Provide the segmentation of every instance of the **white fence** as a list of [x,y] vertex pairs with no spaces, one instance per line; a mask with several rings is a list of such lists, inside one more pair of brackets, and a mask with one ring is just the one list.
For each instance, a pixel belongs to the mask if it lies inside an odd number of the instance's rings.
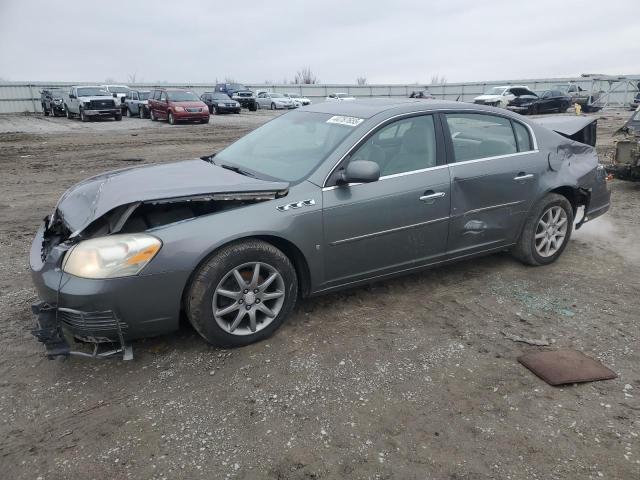
[[[281,85],[247,84],[248,87],[255,91],[261,90],[296,93],[309,98],[314,102],[323,101],[328,94],[334,92],[344,92],[357,97],[408,97],[412,91],[427,88],[436,98],[455,101],[470,101],[493,86],[508,85],[525,85],[534,90],[550,88],[559,83],[574,82],[589,91],[593,90],[601,92],[602,103],[606,106],[620,106],[627,105],[636,93],[640,75],[621,77],[589,77],[507,80],[479,82],[451,83],[439,85],[398,84],[380,85],[327,84],[307,85]],[[0,113],[41,112],[40,91],[43,87],[69,87],[73,85],[98,85],[103,82],[2,82],[0,86]],[[143,83],[145,84],[128,85],[133,88],[145,89],[160,87],[188,88],[199,95],[204,92],[213,90],[215,84],[163,84]]]

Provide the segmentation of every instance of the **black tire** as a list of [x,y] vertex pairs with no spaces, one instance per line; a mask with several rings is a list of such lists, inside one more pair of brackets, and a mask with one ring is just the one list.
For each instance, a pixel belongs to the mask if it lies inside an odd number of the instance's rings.
[[[567,198],[558,194],[550,193],[537,202],[531,210],[526,220],[518,242],[514,248],[512,253],[517,259],[526,264],[537,266],[550,264],[557,260],[564,250],[570,239],[573,227],[574,216],[573,207]],[[537,251],[535,245],[535,240],[536,230],[543,215],[551,208],[559,205],[565,211],[567,226],[566,234],[561,245],[553,255],[546,257],[541,256]]]
[[[185,303],[187,315],[195,330],[206,340],[214,345],[238,347],[247,345],[264,339],[272,335],[282,324],[294,308],[298,293],[298,282],[295,268],[287,256],[273,245],[257,239],[250,239],[232,243],[223,247],[202,264],[196,271],[185,298]],[[215,321],[212,302],[214,294],[218,286],[227,274],[239,266],[251,262],[261,262],[269,265],[276,269],[284,282],[284,301],[278,313],[268,325],[254,333],[238,335],[226,331]]]
[[144,107],[140,105],[138,107],[138,115],[140,119],[144,119],[145,118]]
[[274,102],[272,102],[270,108],[271,106],[271,110],[276,110],[276,106]]
[[256,103],[252,105],[249,105],[248,110],[251,111],[257,111],[259,107],[257,103]]
[[175,119],[172,112],[169,112],[168,115],[167,120],[170,125],[175,125]]
[[150,111],[150,119],[155,122],[156,120],[157,122],[157,117],[155,115],[153,110],[151,108]]
[[539,113],[539,106],[535,104],[530,107],[530,114],[535,115]]
[[114,120],[117,121],[121,121],[122,119],[122,114],[120,113],[121,114],[117,114],[114,116]]
[[218,108],[214,106],[213,108],[212,106],[213,110],[212,114],[217,115],[221,114],[220,113],[219,109]]
[[48,111],[45,104],[42,104],[42,108],[43,110],[44,116],[49,116],[49,109]]
[[239,108],[235,110],[234,113],[239,114],[241,113],[241,109]]
[[257,101],[255,104],[255,110],[252,111],[256,111],[260,109],[261,109],[261,107],[259,103]]
[[126,114],[128,118],[131,118],[133,115],[129,107],[127,107],[126,110]]
[[80,114],[80,120],[83,122],[87,122],[89,120],[87,116],[85,114],[82,108],[79,110]]
[[66,117],[67,119],[71,119],[72,117],[72,115],[67,106],[65,104],[65,111]]

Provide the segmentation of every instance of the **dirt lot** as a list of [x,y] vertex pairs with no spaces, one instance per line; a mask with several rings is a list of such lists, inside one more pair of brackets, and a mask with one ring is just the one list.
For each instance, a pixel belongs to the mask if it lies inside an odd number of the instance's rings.
[[[262,112],[213,117],[210,125],[171,126],[135,119],[89,123],[31,116],[0,116],[0,319],[0,470],[6,479],[128,478],[141,479],[179,478],[292,479],[357,478],[406,479],[640,479],[640,365],[638,312],[640,305],[640,184],[615,181],[611,213],[578,231],[560,261],[546,268],[529,268],[501,254],[302,302],[289,322],[269,341],[238,350],[220,350],[207,345],[187,324],[175,335],[134,343],[135,361],[46,360],[42,348],[29,333],[33,323],[29,308],[35,297],[28,271],[27,253],[35,228],[67,187],[87,176],[139,162],[163,162],[208,154],[270,118],[271,112]],[[548,386],[517,363],[519,354],[540,349],[506,339],[501,331],[535,339],[548,338],[555,347],[572,347],[598,358],[620,375],[616,380],[557,388]],[[610,133],[627,118],[627,112],[600,112],[600,155],[611,154]]]

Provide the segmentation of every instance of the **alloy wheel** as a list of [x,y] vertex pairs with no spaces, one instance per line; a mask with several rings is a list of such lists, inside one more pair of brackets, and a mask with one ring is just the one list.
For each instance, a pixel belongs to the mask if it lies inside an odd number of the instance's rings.
[[538,254],[542,257],[547,258],[553,256],[562,246],[566,239],[568,224],[567,212],[561,207],[556,205],[549,208],[544,212],[540,219],[536,228],[535,237],[535,247]]
[[215,320],[220,328],[231,335],[250,335],[262,330],[272,323],[282,309],[285,299],[285,285],[282,275],[272,266],[262,262],[249,262],[236,267],[225,275],[215,289],[212,301],[212,308]]

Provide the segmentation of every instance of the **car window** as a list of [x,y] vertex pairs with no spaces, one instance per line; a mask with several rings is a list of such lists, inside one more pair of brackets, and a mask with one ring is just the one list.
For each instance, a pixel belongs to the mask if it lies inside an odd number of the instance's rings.
[[432,115],[423,115],[399,120],[383,127],[374,134],[352,154],[350,161],[359,160],[368,160],[378,163],[381,176],[397,174],[436,166],[436,140],[434,124]]
[[166,101],[167,98],[166,93],[165,91],[162,91],[160,97],[160,101]]
[[533,149],[531,140],[528,128],[522,124],[516,121],[513,121],[513,128],[515,132],[518,147],[518,151],[529,151]]
[[455,114],[450,112],[446,116],[454,151],[454,157],[456,162],[478,159],[509,154],[517,152],[517,146],[510,120],[506,118],[493,115],[469,113]]

